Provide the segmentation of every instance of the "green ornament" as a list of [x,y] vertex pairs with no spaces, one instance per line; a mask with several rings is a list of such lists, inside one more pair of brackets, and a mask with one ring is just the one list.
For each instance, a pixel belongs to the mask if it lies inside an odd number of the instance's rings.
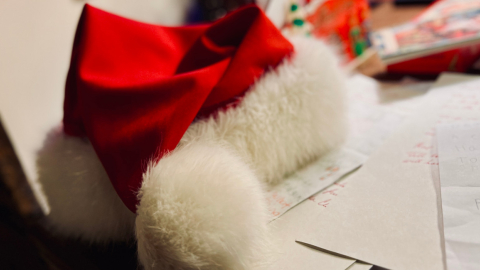
[[302,26],[304,23],[305,22],[301,19],[294,19],[293,22],[294,25],[297,26]]
[[291,10],[292,12],[297,10],[298,9],[298,5],[296,4],[292,4],[291,6]]

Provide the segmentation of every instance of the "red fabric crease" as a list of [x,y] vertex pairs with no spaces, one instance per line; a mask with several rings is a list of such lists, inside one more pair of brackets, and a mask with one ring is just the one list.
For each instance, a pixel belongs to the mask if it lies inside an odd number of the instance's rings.
[[71,63],[66,82],[64,108],[64,132],[73,136],[85,136],[89,138],[115,189],[127,207],[135,213],[137,201],[136,193],[141,185],[142,176],[150,159],[156,160],[176,147],[188,127],[196,117],[208,115],[243,94],[269,66],[276,66],[282,59],[293,51],[293,47],[280,33],[258,7],[252,5],[239,10],[210,25],[178,27],[165,27],[137,22],[102,11],[86,4],[79,22],[73,46]]

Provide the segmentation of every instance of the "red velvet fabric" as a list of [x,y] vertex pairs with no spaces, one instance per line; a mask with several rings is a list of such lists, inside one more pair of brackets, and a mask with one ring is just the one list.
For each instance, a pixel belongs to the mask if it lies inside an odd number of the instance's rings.
[[205,116],[224,106],[245,92],[268,67],[277,65],[282,59],[293,51],[293,47],[280,33],[258,7],[252,5],[239,10],[210,25],[179,27],[165,27],[137,22],[102,11],[87,4],[81,16],[74,41],[71,63],[66,82],[64,109],[64,130],[66,134],[89,138],[115,189],[128,208],[135,213],[137,201],[136,194],[149,161],[155,161],[176,147],[188,127],[197,116]]

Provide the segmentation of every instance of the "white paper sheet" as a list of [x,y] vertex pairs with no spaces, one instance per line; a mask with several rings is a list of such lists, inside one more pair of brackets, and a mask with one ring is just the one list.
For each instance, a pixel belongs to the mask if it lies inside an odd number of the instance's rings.
[[[427,90],[430,83],[417,83],[408,81],[403,85],[388,89],[382,89],[381,85],[374,80],[362,75],[355,75],[347,80],[348,91],[347,95],[349,126],[349,137],[344,147],[329,154],[295,173],[276,186],[271,187],[267,195],[268,208],[272,220],[280,216],[293,207],[316,193],[325,189],[347,174],[362,165],[365,161],[405,119],[419,103],[421,97]],[[334,187],[328,190],[324,200],[333,199],[328,197],[336,196]]]
[[348,90],[347,102],[348,100],[349,138],[346,147],[368,156],[374,152],[400,125],[420,104],[423,96],[431,85],[431,82],[418,82],[410,80],[406,80],[401,85],[391,86],[384,84],[380,84],[371,78],[358,74],[347,80]]
[[280,184],[271,188],[267,194],[267,201],[270,215],[272,220],[278,217],[310,196],[323,189],[331,185],[342,176],[360,166],[366,160],[366,156],[347,149],[341,149],[330,153],[313,163],[291,175]]
[[[348,147],[354,152],[361,151],[367,156],[375,151],[394,130],[420,103],[422,97],[430,83],[411,84],[385,89],[372,79],[361,75],[357,75],[349,79],[348,83],[349,87],[348,97],[350,125],[351,132],[357,136],[350,137]],[[372,265],[364,264],[352,264],[354,260],[340,257],[320,251],[313,253],[311,249],[294,242],[299,231],[305,230],[312,222],[316,222],[321,229],[323,221],[312,219],[313,214],[321,212],[334,200],[338,198],[349,184],[349,177],[342,179],[301,203],[284,215],[269,224],[274,228],[274,239],[278,238],[277,245],[282,251],[278,256],[278,260],[268,269],[293,269],[313,267],[312,269],[335,269],[345,267],[359,267],[359,269],[369,269]],[[369,131],[371,135],[366,135]],[[396,120],[390,123],[392,119]]]
[[[339,197],[329,202],[328,207],[316,207],[322,211],[312,212],[311,226],[298,234],[297,240],[376,265],[391,269],[443,269],[441,245],[437,207],[437,199],[432,176],[432,167],[438,164],[437,158],[432,152],[431,146],[436,124],[460,121],[480,121],[480,104],[475,103],[480,96],[480,81],[442,87],[430,91],[421,107],[396,134],[391,137],[363,166],[348,179],[348,183]],[[445,77],[441,81],[446,82]]]
[[305,229],[311,221],[311,216],[309,213],[316,209],[316,205],[302,203],[277,219],[269,223],[269,227],[271,231],[271,238],[274,244],[271,264],[266,268],[269,270],[295,270],[299,269],[306,270],[345,270],[355,262],[355,259],[344,258],[310,248],[295,242],[295,238],[297,232]]
[[444,238],[445,242],[447,269],[469,270],[480,269],[480,123],[462,123],[464,124],[437,125],[437,137],[443,216]]
[[370,270],[373,266],[373,265],[357,261],[348,268],[345,270]]

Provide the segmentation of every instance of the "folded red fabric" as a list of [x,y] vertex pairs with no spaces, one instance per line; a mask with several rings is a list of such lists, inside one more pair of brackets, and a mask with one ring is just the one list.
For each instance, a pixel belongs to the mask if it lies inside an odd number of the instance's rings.
[[181,27],[166,27],[137,22],[102,11],[86,4],[79,22],[74,42],[71,63],[66,82],[63,123],[65,134],[86,137],[90,140],[114,187],[125,204],[131,211],[135,212],[137,201],[136,194],[149,161],[154,161],[175,148],[191,123],[198,117],[206,116],[234,101],[243,94],[268,67],[278,65],[282,59],[293,51],[293,47],[281,34],[257,6],[251,5],[230,14],[213,24]]

